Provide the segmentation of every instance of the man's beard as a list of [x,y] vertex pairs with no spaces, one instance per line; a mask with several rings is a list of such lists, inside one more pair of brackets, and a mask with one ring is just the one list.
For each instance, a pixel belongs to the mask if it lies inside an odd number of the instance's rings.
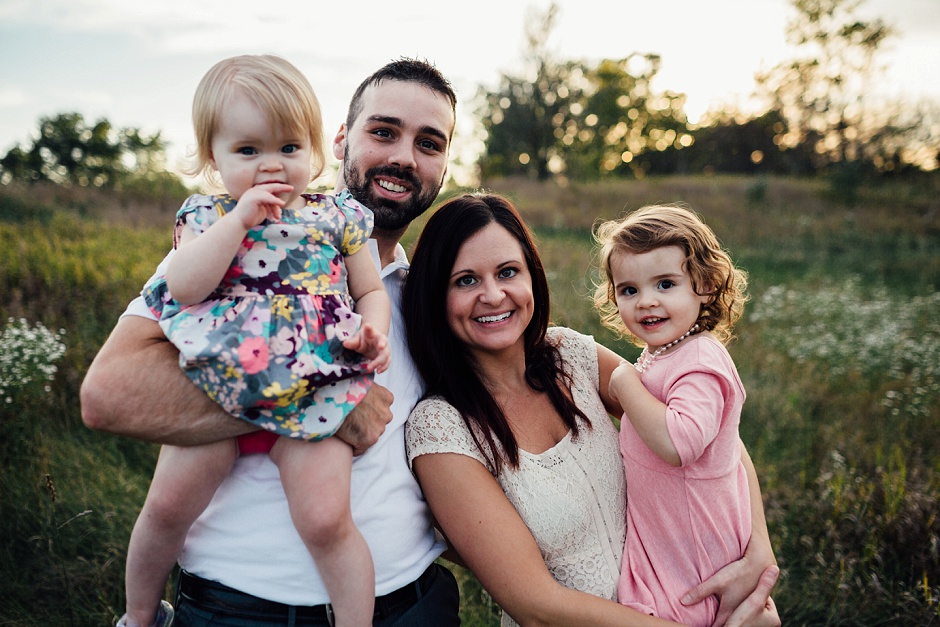
[[[389,165],[370,168],[362,177],[356,163],[351,161],[347,147],[344,153],[344,181],[353,197],[372,211],[375,217],[374,223],[375,229],[392,232],[404,229],[416,218],[426,211],[438,196],[441,187],[438,183],[425,190],[422,184],[411,170],[405,170]],[[408,200],[400,202],[379,196],[373,190],[372,183],[376,176],[382,175],[407,182],[412,190]]]

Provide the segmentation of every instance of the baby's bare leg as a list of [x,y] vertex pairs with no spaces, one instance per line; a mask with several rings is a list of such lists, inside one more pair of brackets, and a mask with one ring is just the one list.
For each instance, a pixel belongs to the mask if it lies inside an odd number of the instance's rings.
[[311,554],[323,579],[340,627],[372,625],[375,580],[373,564],[368,546],[353,521],[350,509],[350,482],[352,449],[338,438],[331,438],[318,442],[309,442],[280,438],[272,450],[271,457],[277,463],[294,525]]
[[126,572],[127,616],[126,625],[146,627],[152,624],[168,578],[179,555],[189,528],[209,503],[219,485],[230,472],[237,455],[235,440],[224,440],[207,445],[188,447],[162,446],[157,464],[146,500],[133,530],[128,548]]

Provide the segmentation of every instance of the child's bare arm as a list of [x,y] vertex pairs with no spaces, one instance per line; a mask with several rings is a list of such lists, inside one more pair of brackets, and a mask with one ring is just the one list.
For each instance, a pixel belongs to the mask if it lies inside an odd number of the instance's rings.
[[363,247],[345,259],[350,294],[356,302],[356,312],[362,316],[363,323],[358,333],[344,342],[345,347],[363,354],[369,361],[366,367],[380,373],[388,368],[392,354],[387,339],[391,316],[390,301],[367,247]]
[[273,194],[292,190],[291,186],[280,184],[266,184],[251,188],[242,195],[234,209],[219,220],[198,237],[189,229],[184,229],[180,239],[180,243],[168,266],[166,275],[169,292],[175,300],[185,305],[201,302],[216,289],[230,266],[248,230],[260,223],[269,216],[278,219],[283,201]]
[[630,362],[623,362],[612,374],[610,380],[610,393],[622,406],[625,414],[640,437],[653,452],[669,464],[677,467],[681,465],[681,460],[667,428],[667,406],[652,395],[641,382],[639,374]]

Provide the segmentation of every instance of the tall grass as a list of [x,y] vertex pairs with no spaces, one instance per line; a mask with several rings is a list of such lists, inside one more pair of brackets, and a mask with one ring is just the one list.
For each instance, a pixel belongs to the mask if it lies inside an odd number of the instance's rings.
[[[591,227],[595,222],[653,202],[685,202],[705,217],[750,276],[752,298],[731,349],[748,392],[741,432],[761,477],[769,526],[783,574],[774,596],[786,624],[834,625],[940,624],[940,454],[938,370],[940,362],[940,222],[936,201],[938,186],[864,190],[851,208],[832,202],[823,184],[803,180],[691,177],[567,186],[496,180],[489,187],[512,197],[535,230],[552,286],[553,321],[587,332],[631,359],[639,351],[602,328],[588,301],[594,279]],[[146,205],[97,193],[67,193],[55,188],[0,188],[0,322],[12,317],[66,332],[59,338],[68,346],[51,383],[38,378],[0,403],[0,574],[0,625],[112,625],[123,608],[123,563],[129,531],[146,491],[157,449],[151,445],[88,431],[79,420],[78,388],[88,365],[127,303],[138,291],[168,247],[172,215],[180,199]],[[456,568],[462,589],[464,625],[498,625],[498,610],[470,573]],[[410,247],[418,229],[411,230],[404,244]]]

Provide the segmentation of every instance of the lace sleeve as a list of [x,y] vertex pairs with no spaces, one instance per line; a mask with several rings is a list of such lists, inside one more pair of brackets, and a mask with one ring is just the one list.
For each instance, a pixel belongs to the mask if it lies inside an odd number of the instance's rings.
[[412,412],[406,425],[406,448],[409,467],[412,463],[413,459],[421,455],[439,453],[457,453],[473,458],[489,467],[476,445],[462,417],[454,407],[439,397],[434,397],[421,401]]
[[565,327],[550,327],[547,332],[547,339],[557,345],[562,356],[566,372],[570,375],[575,386],[595,390],[599,389],[599,374],[596,344],[592,336],[585,335]]

